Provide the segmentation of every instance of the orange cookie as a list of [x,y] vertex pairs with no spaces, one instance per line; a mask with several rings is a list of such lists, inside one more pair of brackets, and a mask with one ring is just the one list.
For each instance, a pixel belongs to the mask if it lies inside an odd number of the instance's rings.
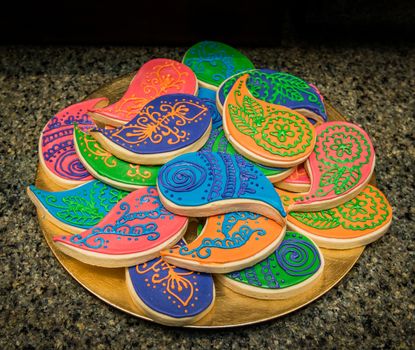
[[[307,212],[290,212],[287,217],[287,224],[290,229],[295,230],[310,237],[321,247],[333,249],[349,249],[368,244],[380,238],[388,229],[392,221],[392,208],[382,192],[373,186],[367,185],[356,197],[339,206],[326,210]],[[285,206],[287,206],[294,201],[298,195],[281,190],[277,190]]]
[[162,251],[161,254],[166,261],[180,267],[190,269],[196,271],[216,273],[225,273],[242,269],[246,267],[251,266],[267,257],[276,249],[284,237],[285,231],[285,227],[270,219],[251,212],[234,212],[223,215],[212,216],[208,218],[202,231],[194,241],[187,245]]
[[263,101],[253,97],[246,85],[249,75],[245,74],[237,80],[226,98],[223,113],[223,125],[226,136],[237,151],[249,159],[263,165],[288,168],[304,162],[313,150],[315,142],[315,133],[314,128],[306,118],[297,112],[288,108]]

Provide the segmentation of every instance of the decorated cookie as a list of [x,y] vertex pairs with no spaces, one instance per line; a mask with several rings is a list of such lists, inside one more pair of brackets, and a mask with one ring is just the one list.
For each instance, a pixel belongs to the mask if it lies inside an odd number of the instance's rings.
[[195,73],[199,82],[200,86],[214,90],[216,90],[221,83],[228,78],[240,72],[253,69],[254,67],[253,63],[245,56],[234,48],[219,42],[209,41],[202,41],[191,47],[185,54],[183,59],[183,63],[191,68]]
[[250,267],[224,275],[218,275],[218,279],[226,286],[238,293],[260,299],[286,299],[301,294],[313,285],[322,274],[324,267],[324,258],[316,245],[307,237],[299,233],[287,231],[284,239],[278,249],[264,260]]
[[306,168],[311,180],[311,186],[309,192],[297,197],[297,201],[289,206],[288,211],[312,211],[332,208],[345,202],[357,195],[366,185],[372,176],[375,164],[375,152],[371,141],[367,133],[359,127],[351,123],[338,121],[321,124],[316,129],[317,138],[314,151],[306,162]]
[[[210,135],[205,145],[200,151],[216,152],[220,152],[227,153],[233,155],[238,154],[234,147],[229,142],[225,136],[224,132],[222,128],[217,128],[219,129],[212,130]],[[295,168],[282,168],[270,167],[266,166],[256,163],[254,163],[256,167],[260,169],[263,174],[272,182],[280,181],[287,177],[293,172]]]
[[223,114],[223,125],[226,136],[238,152],[251,160],[264,165],[278,167],[292,167],[305,161],[313,150],[315,142],[315,133],[314,128],[307,119],[300,114],[283,106],[271,104],[254,98],[248,90],[246,84],[249,75],[244,73],[236,82],[227,97]]
[[[321,247],[333,249],[349,249],[368,244],[380,238],[388,229],[392,221],[392,209],[384,195],[380,190],[368,184],[356,197],[343,204],[331,209],[309,212],[290,212],[287,218],[289,227],[293,230],[303,233],[310,237]],[[279,190],[278,191],[285,205],[289,205],[291,201],[295,200],[295,194]]]
[[181,94],[172,94],[159,97],[148,103],[135,118],[126,124],[115,129],[110,130],[101,128],[91,130],[90,133],[101,145],[105,149],[116,157],[131,163],[155,165],[164,163],[178,155],[200,149],[204,144],[209,136],[211,128],[211,117],[208,109],[200,98],[191,95]]
[[51,192],[42,190],[33,186],[27,187],[27,192],[30,199],[46,218],[49,221],[71,234],[80,233],[98,224],[118,202],[128,194],[128,192],[118,190],[97,180],[93,180],[70,190],[55,192]]
[[109,101],[104,98],[97,98],[72,105],[58,112],[45,126],[41,134],[39,142],[39,155],[40,163],[49,178],[59,185],[66,188],[77,186],[85,182],[93,179],[92,177],[84,167],[75,152],[73,140],[73,124],[77,123],[82,130],[87,130],[95,125],[87,113],[88,108],[96,106],[106,105]]
[[304,164],[301,164],[295,167],[293,172],[286,178],[281,181],[276,183],[275,186],[279,188],[284,189],[288,191],[300,193],[309,191],[311,183],[310,179],[305,169]]
[[90,114],[96,123],[118,127],[128,122],[134,118],[148,102],[163,95],[181,93],[194,95],[197,91],[197,80],[195,75],[191,69],[185,65],[170,59],[159,58],[148,61],[141,67],[129,85],[128,89],[120,100],[104,108],[91,108]]
[[[183,269],[170,264],[159,257],[145,263],[139,264],[126,269],[126,282],[131,296],[134,302],[145,311],[147,315],[157,322],[168,325],[179,326],[193,323],[205,316],[211,309],[214,303],[215,297],[215,289],[212,275]],[[179,241],[175,247],[180,247],[184,245],[184,241]]]
[[189,153],[178,157],[161,167],[157,182],[161,200],[168,210],[183,215],[198,217],[209,216],[236,211],[251,211],[269,217],[284,226],[286,215],[279,197],[271,183],[254,165],[240,156],[223,153],[199,152],[195,153]]
[[180,267],[187,268],[196,271],[215,273],[224,273],[242,269],[246,267],[251,266],[262,260],[275,250],[282,240],[285,232],[285,227],[272,220],[254,213],[248,212],[233,212],[227,214],[209,217],[203,229],[198,236],[192,243],[183,246],[162,251],[161,254],[166,261]]
[[212,118],[212,130],[222,127],[222,116],[219,112],[216,105],[216,92],[212,90],[206,88],[200,87],[197,95],[209,109],[209,112]]
[[243,72],[235,75],[229,78],[221,84],[217,94],[217,104],[220,111],[222,111],[227,96],[239,78],[246,73],[250,75],[246,83],[248,91],[257,99],[262,100],[274,105],[281,105],[294,110],[306,117],[313,123],[327,121],[327,116],[322,96],[316,87],[291,74],[265,69],[257,69],[247,72]]
[[97,141],[91,136],[85,133],[75,126],[74,138],[75,148],[82,163],[91,175],[98,179],[117,188],[131,191],[146,186],[155,186],[159,169],[159,166],[153,166],[139,165],[126,162],[115,157],[110,153],[103,149]]
[[79,234],[71,236],[55,236],[53,240],[59,249],[66,254],[85,263],[105,267],[125,267],[148,261],[159,255],[160,250],[174,245],[183,235],[187,227],[188,218],[175,215],[166,210],[161,203],[157,191],[153,186],[136,190],[128,195],[122,200],[95,226]]

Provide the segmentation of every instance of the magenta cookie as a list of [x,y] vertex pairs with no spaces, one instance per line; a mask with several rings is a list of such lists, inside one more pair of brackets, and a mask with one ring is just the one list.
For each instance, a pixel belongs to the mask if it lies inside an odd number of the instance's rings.
[[367,184],[372,176],[375,165],[375,152],[371,141],[367,133],[360,127],[352,123],[336,121],[325,123],[316,127],[317,138],[314,150],[306,163],[306,168],[311,180],[311,187],[309,192],[300,195],[296,201],[288,207],[288,211],[312,211],[332,208],[344,203],[356,196]]
[[81,163],[75,151],[73,138],[74,126],[75,122],[81,129],[85,131],[95,126],[87,112],[89,108],[106,105],[109,101],[105,98],[96,98],[72,105],[60,111],[48,121],[41,134],[39,142],[39,157],[41,166],[49,178],[62,187],[68,188],[80,185],[87,181],[94,179]]
[[160,201],[157,191],[153,186],[146,189],[139,189],[131,193],[122,200],[95,226],[79,234],[66,236],[56,236],[52,239],[59,249],[66,254],[85,263],[105,267],[125,267],[148,261],[159,255],[160,250],[174,245],[183,235],[187,227],[188,219],[171,213],[164,208]]

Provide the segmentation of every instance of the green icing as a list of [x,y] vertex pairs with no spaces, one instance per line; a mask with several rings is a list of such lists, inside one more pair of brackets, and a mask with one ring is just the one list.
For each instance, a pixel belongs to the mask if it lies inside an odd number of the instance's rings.
[[160,166],[154,166],[138,165],[126,162],[117,158],[102,148],[98,142],[91,136],[81,130],[77,126],[74,130],[75,142],[83,160],[96,172],[100,175],[119,183],[140,186],[155,186]]
[[245,56],[237,50],[223,43],[211,41],[204,41],[198,43],[190,48],[185,54],[183,59],[183,63],[191,68],[194,72],[199,80],[208,84],[218,87],[223,81],[232,76],[243,71],[249,70],[254,68],[253,63]]
[[343,204],[332,209],[312,212],[290,212],[289,215],[303,224],[316,229],[322,230],[335,228],[341,226],[345,229],[356,231],[360,231],[368,229],[372,229],[383,225],[389,216],[390,212],[389,206],[384,197],[379,190],[369,185],[367,188],[354,198]]
[[317,273],[321,265],[321,257],[315,244],[308,238],[296,232],[287,232],[283,241],[276,251],[264,260],[248,268],[227,274],[226,277],[238,282],[259,288],[270,289],[281,289],[294,286],[305,281]]
[[[222,128],[217,129],[212,131],[210,136],[204,147],[200,150],[204,151],[215,152],[220,152],[227,153],[232,155],[239,154],[232,145],[227,139]],[[262,173],[266,176],[272,176],[280,174],[290,169],[262,166],[264,165],[254,163],[257,168],[261,170]]]

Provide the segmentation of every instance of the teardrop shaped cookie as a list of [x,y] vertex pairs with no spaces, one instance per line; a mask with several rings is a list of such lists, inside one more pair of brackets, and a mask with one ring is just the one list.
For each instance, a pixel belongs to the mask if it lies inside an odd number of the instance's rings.
[[118,202],[128,194],[128,192],[116,189],[97,180],[96,179],[69,190],[53,192],[42,190],[31,185],[27,189],[28,196],[40,212],[45,215],[47,220],[71,234],[80,233],[90,228],[99,223]]
[[240,72],[255,68],[254,67],[253,63],[245,56],[237,50],[225,44],[214,41],[202,41],[192,46],[185,54],[183,58],[183,63],[192,69],[196,75],[200,86],[213,90],[216,90],[223,81],[229,77]]
[[161,254],[166,261],[181,267],[190,269],[196,271],[215,273],[225,273],[242,269],[246,267],[251,266],[262,260],[274,251],[280,243],[284,237],[285,231],[285,227],[266,217],[250,212],[233,212],[227,214],[208,217],[204,227],[196,239],[189,244],[183,246],[162,251]]
[[217,275],[218,280],[226,286],[238,293],[259,299],[285,299],[293,297],[302,293],[313,286],[323,272],[324,266],[324,258],[318,247],[314,244],[312,240],[299,233],[287,231],[283,241],[276,251],[262,261],[250,267],[224,275]]
[[168,210],[182,215],[202,217],[237,211],[251,211],[268,217],[284,226],[286,215],[279,197],[271,183],[254,165],[240,156],[223,153],[198,152],[185,154],[174,159],[160,168],[157,184],[161,200]]
[[155,186],[160,166],[153,166],[139,165],[127,162],[117,158],[102,148],[98,142],[91,136],[75,126],[74,135],[74,145],[79,158],[89,173],[101,181],[110,185],[127,191],[131,191],[142,187],[151,186]]
[[64,253],[85,263],[105,267],[125,267],[148,261],[159,255],[160,250],[174,245],[183,235],[187,227],[188,219],[171,213],[164,208],[160,201],[157,191],[153,186],[136,190],[125,197],[95,226],[79,234],[71,236],[54,236],[53,240],[57,247]]
[[[151,261],[126,268],[126,281],[130,295],[135,303],[144,310],[146,314],[159,323],[174,326],[179,326],[191,324],[202,318],[210,311],[214,304],[215,298],[215,288],[212,276],[209,274],[191,271],[177,267],[166,262],[160,256]],[[183,245],[184,241],[179,241],[175,247],[179,247]]]
[[244,73],[236,82],[226,98],[223,114],[223,129],[228,140],[240,154],[257,163],[268,166],[289,168],[297,165],[305,161],[313,150],[315,142],[315,133],[314,128],[306,118],[297,112],[280,105],[271,104],[253,97],[246,86],[249,75]]
[[107,125],[117,127],[125,124],[133,119],[147,103],[154,99],[163,95],[181,93],[195,95],[197,91],[198,86],[196,77],[191,69],[179,62],[169,59],[161,58],[157,58],[144,63],[130,83],[128,88],[120,100],[104,108],[91,108],[89,114],[98,125]]
[[169,160],[181,154],[198,150],[203,146],[209,136],[211,128],[211,118],[208,109],[200,98],[191,95],[181,94],[171,94],[156,98],[148,103],[135,118],[126,124],[115,129],[107,129],[99,128],[91,130],[90,133],[106,151],[125,161],[136,164],[152,165],[163,164]]

